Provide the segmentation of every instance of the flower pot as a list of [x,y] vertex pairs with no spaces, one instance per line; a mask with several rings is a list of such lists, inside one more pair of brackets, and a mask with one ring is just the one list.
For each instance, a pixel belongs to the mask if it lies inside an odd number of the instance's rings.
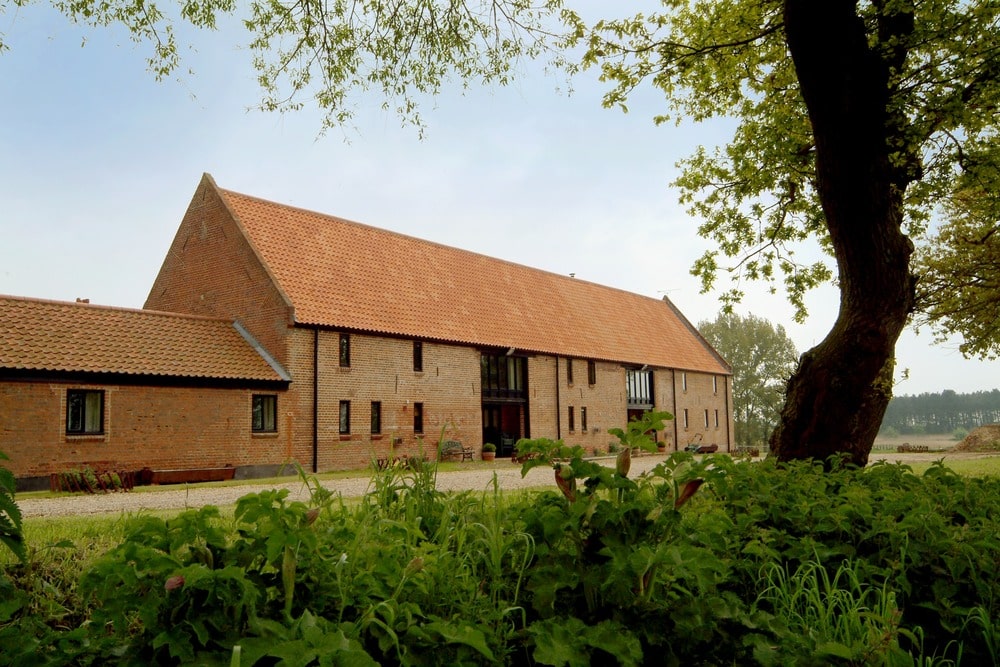
[[481,455],[483,461],[494,461],[496,454],[494,451],[483,451]]

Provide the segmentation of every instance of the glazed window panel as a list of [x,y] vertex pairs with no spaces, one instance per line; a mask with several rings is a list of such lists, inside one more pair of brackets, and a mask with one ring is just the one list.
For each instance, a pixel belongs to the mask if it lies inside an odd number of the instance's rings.
[[573,372],[573,359],[566,359],[567,379],[567,383],[571,385],[574,383]]
[[350,434],[350,401],[342,400],[339,404],[339,434]]
[[339,367],[350,367],[351,363],[350,346],[350,335],[342,332],[339,337]]
[[424,407],[423,403],[414,403],[413,422],[414,432],[418,434],[423,433],[424,427]]
[[588,360],[588,384],[592,385],[596,385],[596,362],[592,360]]
[[580,411],[581,431],[586,432],[588,428],[587,415],[587,407],[581,407]]
[[67,390],[67,399],[66,433],[76,435],[95,435],[104,433],[103,423],[104,411],[104,390]]
[[252,431],[265,433],[277,431],[276,409],[277,395],[254,395],[252,398]]
[[570,432],[575,431],[575,408],[572,406],[568,406],[568,428]]
[[413,368],[414,372],[423,372],[423,352],[422,341],[413,341]]
[[370,425],[372,434],[381,434],[381,402],[377,401],[373,401],[371,404],[371,414]]

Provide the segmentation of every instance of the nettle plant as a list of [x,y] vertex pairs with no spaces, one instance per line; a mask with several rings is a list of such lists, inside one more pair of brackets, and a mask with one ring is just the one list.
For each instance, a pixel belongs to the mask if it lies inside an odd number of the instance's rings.
[[[529,571],[527,587],[532,595],[533,619],[526,628],[533,644],[534,661],[553,665],[602,663],[611,660],[624,665],[641,664],[655,658],[664,665],[678,658],[726,662],[748,657],[753,635],[748,606],[722,586],[729,576],[729,564],[712,550],[719,545],[701,544],[684,534],[681,509],[705,482],[716,476],[711,456],[697,462],[691,454],[679,453],[635,480],[628,475],[633,450],[655,452],[657,447],[649,432],[660,429],[671,414],[657,411],[610,432],[621,441],[615,470],[585,459],[583,448],[545,439],[520,441],[519,455],[528,457],[521,472],[540,466],[552,466],[558,492],[541,493],[516,510],[535,544],[535,559]],[[729,531],[729,519],[722,513],[705,512],[700,519],[707,535],[723,536]],[[733,635],[743,636],[745,641],[731,641]]]

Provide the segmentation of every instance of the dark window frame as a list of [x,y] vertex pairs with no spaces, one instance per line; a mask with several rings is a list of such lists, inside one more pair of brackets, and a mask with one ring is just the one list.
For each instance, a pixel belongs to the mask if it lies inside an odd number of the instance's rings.
[[568,430],[571,432],[575,432],[575,410],[574,406],[568,406]]
[[[277,433],[277,394],[252,394],[251,409],[252,414],[251,423],[251,429],[253,433]],[[270,410],[267,409],[266,405],[270,405]]]
[[588,428],[587,417],[587,407],[581,407],[580,410],[581,432],[587,432]]
[[422,341],[415,340],[413,343],[413,368],[414,372],[423,372],[423,350]]
[[339,400],[338,423],[339,435],[348,435],[351,433],[350,426],[350,416],[351,408],[349,400]]
[[371,434],[376,435],[381,434],[381,401],[371,401],[371,411],[370,424]]
[[[104,389],[68,389],[66,401],[66,435],[72,435],[95,436],[104,434],[105,393]],[[87,396],[97,396],[98,425],[96,429],[88,428],[89,415]],[[77,427],[73,427],[73,423],[79,423]],[[73,414],[75,410],[79,411],[78,415]]]
[[348,368],[351,366],[350,353],[350,334],[346,333],[339,333],[339,366],[343,368]]
[[415,434],[422,434],[424,431],[424,404],[421,402],[415,402],[413,405],[413,425]]
[[588,385],[596,385],[596,362],[593,360],[588,360]]
[[573,359],[569,358],[566,360],[567,376],[567,382],[570,386],[574,384],[573,371]]

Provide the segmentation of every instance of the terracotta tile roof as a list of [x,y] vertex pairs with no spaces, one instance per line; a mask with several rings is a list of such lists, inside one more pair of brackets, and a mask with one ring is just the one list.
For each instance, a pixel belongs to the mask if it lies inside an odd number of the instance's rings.
[[17,370],[110,373],[166,377],[277,381],[285,380],[240,332],[232,321],[193,316],[74,303],[0,296],[0,368]]
[[300,209],[225,190],[219,190],[250,241],[293,304],[297,323],[528,351],[725,374],[731,370],[669,301],[651,298],[318,213]]

